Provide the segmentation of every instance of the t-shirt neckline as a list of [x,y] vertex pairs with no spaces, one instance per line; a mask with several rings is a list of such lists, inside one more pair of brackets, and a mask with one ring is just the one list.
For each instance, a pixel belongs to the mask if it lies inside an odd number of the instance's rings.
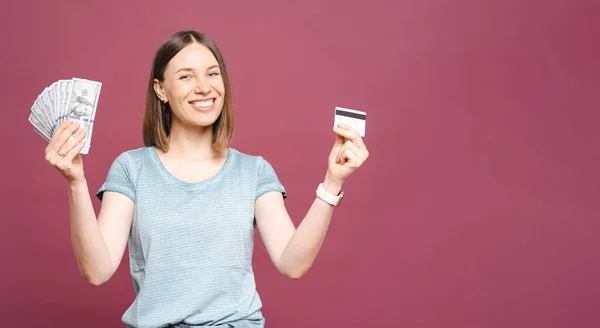
[[155,147],[151,146],[147,148],[150,151],[152,160],[158,167],[161,173],[169,180],[173,183],[181,187],[190,189],[194,189],[204,187],[210,184],[216,180],[223,175],[230,163],[233,151],[234,150],[228,147],[228,151],[225,162],[217,172],[212,176],[202,181],[196,182],[187,182],[180,179],[176,177],[168,171],[162,162]]

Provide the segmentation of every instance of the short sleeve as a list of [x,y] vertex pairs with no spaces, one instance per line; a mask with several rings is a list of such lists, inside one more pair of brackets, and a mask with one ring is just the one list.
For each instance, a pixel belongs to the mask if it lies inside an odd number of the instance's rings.
[[105,191],[118,192],[128,197],[133,201],[135,201],[135,190],[131,173],[131,168],[127,161],[126,154],[122,154],[117,157],[110,167],[106,180],[102,186],[101,186],[96,194],[101,201]]
[[256,199],[268,192],[275,191],[281,192],[285,200],[287,196],[285,189],[279,180],[273,168],[270,163],[260,156],[257,156],[257,171],[258,175],[256,195]]

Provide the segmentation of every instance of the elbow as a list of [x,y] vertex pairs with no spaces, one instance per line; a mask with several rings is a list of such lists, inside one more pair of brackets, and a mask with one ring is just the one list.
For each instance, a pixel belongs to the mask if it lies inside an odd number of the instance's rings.
[[305,273],[300,272],[298,273],[285,274],[286,277],[291,279],[293,280],[297,280],[301,279],[304,275]]
[[298,280],[305,276],[308,271],[309,268],[304,268],[298,267],[296,268],[292,268],[280,270],[281,273],[286,277],[293,280]]
[[92,276],[84,276],[84,280],[88,282],[91,285],[95,287],[98,287],[102,285],[108,281],[108,279],[104,279]]
[[88,273],[82,272],[82,276],[84,280],[94,287],[98,287],[102,285],[107,282],[110,278],[110,276],[102,275],[98,274]]
[[275,264],[279,272],[284,276],[290,279],[295,280],[299,280],[307,274],[311,267],[314,259],[303,258],[293,257],[287,256],[290,254],[283,254]]

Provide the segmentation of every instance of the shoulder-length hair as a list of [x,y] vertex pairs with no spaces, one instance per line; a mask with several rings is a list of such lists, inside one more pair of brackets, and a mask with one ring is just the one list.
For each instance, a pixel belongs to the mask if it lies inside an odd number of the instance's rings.
[[164,151],[168,151],[168,139],[170,132],[172,120],[172,114],[169,103],[162,103],[154,89],[154,79],[163,82],[165,69],[170,60],[180,51],[189,44],[198,43],[207,47],[215,57],[220,67],[221,75],[223,80],[225,93],[222,111],[213,125],[213,149],[222,150],[228,148],[233,136],[234,123],[232,97],[230,83],[222,54],[214,41],[206,34],[196,31],[180,31],[168,37],[156,51],[148,83],[143,124],[143,141],[145,146],[153,146]]

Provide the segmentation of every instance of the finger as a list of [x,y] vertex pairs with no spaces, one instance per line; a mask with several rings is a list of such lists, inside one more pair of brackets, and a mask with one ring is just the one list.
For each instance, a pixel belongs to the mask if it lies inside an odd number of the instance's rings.
[[337,161],[337,156],[339,152],[340,147],[342,147],[344,143],[344,137],[341,136],[336,134],[334,144],[330,152],[329,157],[329,162],[330,164],[338,162]]
[[336,163],[340,163],[342,160],[342,158],[347,149],[350,149],[352,146],[357,147],[349,140],[348,139],[340,149],[337,154],[336,159]]
[[351,141],[347,141],[345,145],[347,146],[347,148],[352,150],[359,158],[362,161],[366,160],[366,159],[368,156],[368,151],[365,149],[361,149],[352,142]]
[[334,146],[338,146],[338,147],[343,145],[344,143],[344,137],[338,134],[336,134],[335,137]]
[[79,122],[74,121],[74,123],[70,125],[66,128],[60,133],[55,133],[56,138],[54,143],[52,144],[48,150],[49,151],[58,152],[59,149],[63,147],[63,146],[66,142],[71,136],[80,126]]
[[51,138],[47,147],[45,151],[48,152],[51,148],[60,134],[72,124],[73,124],[74,121],[72,120],[67,120],[60,125]]
[[51,142],[56,141],[58,138],[58,136],[71,126],[71,125],[75,123],[75,120],[66,120],[58,126],[58,127],[54,132],[51,138]]
[[336,163],[339,163],[340,160],[342,155],[345,151],[347,149],[351,149],[351,150],[362,158],[361,154],[363,154],[363,151],[356,146],[352,141],[348,140],[347,140],[339,150],[336,156]]
[[343,124],[340,124],[334,128],[334,132],[339,135],[347,139],[352,141],[360,148],[361,148],[365,147],[362,138],[357,130],[347,125]]
[[81,151],[85,145],[86,143],[86,139],[82,139],[65,155],[64,159],[69,162],[69,163],[73,161],[73,160]]
[[57,153],[61,156],[63,156],[66,154],[82,140],[85,136],[87,132],[86,130],[80,129],[77,132],[76,136],[70,140],[64,145],[59,149]]
[[347,143],[351,141],[349,141],[343,144],[343,145],[338,151],[336,155],[336,158],[335,163],[340,163],[342,156],[346,149],[348,149]]
[[342,165],[346,165],[350,167],[359,167],[361,162],[358,156],[352,149],[348,148],[346,148],[342,154],[340,164]]

